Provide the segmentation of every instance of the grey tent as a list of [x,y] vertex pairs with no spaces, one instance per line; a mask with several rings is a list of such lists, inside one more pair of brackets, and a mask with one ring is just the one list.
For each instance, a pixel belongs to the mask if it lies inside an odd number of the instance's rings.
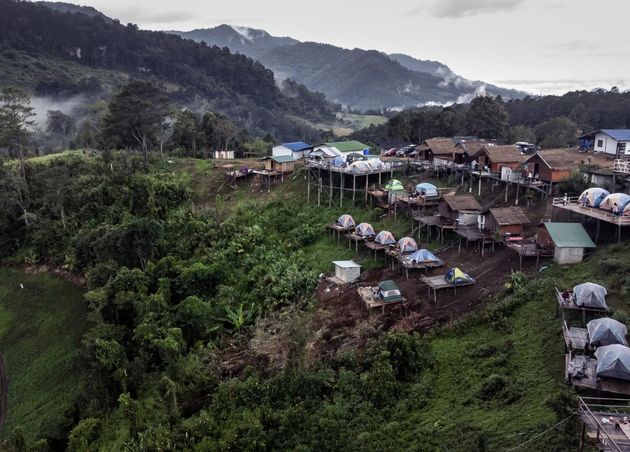
[[606,288],[600,285],[588,282],[582,284],[576,285],[573,290],[575,305],[583,307],[594,308],[607,309],[605,298],[607,294]]
[[617,344],[600,347],[595,352],[595,356],[597,360],[597,366],[596,371],[597,377],[605,377],[623,380],[630,381],[630,348]]
[[590,345],[600,347],[615,344],[628,345],[626,341],[627,327],[622,323],[610,318],[601,318],[599,319],[591,320],[587,325],[589,341]]

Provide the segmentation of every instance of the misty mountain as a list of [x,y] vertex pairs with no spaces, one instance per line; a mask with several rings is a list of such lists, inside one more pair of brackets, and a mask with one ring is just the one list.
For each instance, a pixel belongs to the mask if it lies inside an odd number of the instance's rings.
[[212,28],[195,30],[188,32],[171,31],[182,37],[221,47],[227,47],[234,52],[244,54],[259,61],[274,72],[277,79],[290,78],[305,85],[309,89],[324,93],[330,100],[361,110],[388,108],[402,108],[430,104],[445,104],[468,101],[478,94],[485,93],[511,98],[522,98],[524,93],[491,85],[478,81],[471,81],[457,75],[447,66],[437,61],[419,60],[404,54],[389,55],[372,50],[346,49],[327,44],[299,41],[286,37],[275,37],[262,30],[225,25]]
[[174,104],[186,106],[198,111],[213,111],[225,114],[242,126],[256,133],[271,133],[280,138],[314,139],[319,133],[310,124],[334,122],[337,107],[327,102],[323,95],[311,92],[295,82],[276,83],[273,73],[245,55],[232,53],[227,49],[194,42],[168,33],[140,30],[133,24],[123,25],[116,21],[107,20],[99,14],[86,14],[84,9],[66,11],[66,5],[53,4],[54,8],[29,2],[0,0],[0,86],[21,86],[36,95],[60,99],[78,96],[94,99],[103,91],[105,100],[130,79],[144,79],[152,81],[166,91]]

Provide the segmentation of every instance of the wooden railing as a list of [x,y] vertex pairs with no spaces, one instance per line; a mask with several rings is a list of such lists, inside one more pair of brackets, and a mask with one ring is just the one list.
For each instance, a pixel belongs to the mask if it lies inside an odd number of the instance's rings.
[[[600,420],[601,415],[598,411],[599,416],[592,412],[591,407],[598,407],[607,412],[616,411],[620,409],[629,410],[628,400],[624,399],[603,399],[610,403],[605,404],[599,403],[593,403],[602,399],[586,397],[578,397],[578,415],[584,419],[587,419],[592,426],[596,427],[596,441],[604,448],[614,451],[621,452],[628,449],[622,449],[607,432]],[[623,405],[616,405],[615,402]]]

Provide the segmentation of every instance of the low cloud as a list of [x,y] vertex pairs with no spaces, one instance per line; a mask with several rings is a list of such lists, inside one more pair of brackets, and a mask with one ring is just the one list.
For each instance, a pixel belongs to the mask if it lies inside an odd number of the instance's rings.
[[427,12],[430,15],[437,18],[461,18],[493,13],[511,11],[517,8],[522,4],[524,0],[435,0],[427,5],[420,6],[410,11],[407,15],[416,15]]
[[497,80],[496,83],[512,88],[527,91],[539,95],[544,95],[548,94],[561,95],[569,91],[584,90],[589,91],[598,88],[609,89],[616,85],[622,91],[626,89],[630,86],[627,80],[595,79],[568,79],[515,79]]

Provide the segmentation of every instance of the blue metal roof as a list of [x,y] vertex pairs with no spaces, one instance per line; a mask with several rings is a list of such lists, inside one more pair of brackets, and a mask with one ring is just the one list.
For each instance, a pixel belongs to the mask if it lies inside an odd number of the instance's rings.
[[598,132],[604,133],[608,135],[614,139],[618,141],[630,141],[630,129],[602,129]]
[[298,152],[303,151],[303,150],[312,148],[313,146],[303,142],[299,141],[298,142],[284,143],[281,145],[290,149],[294,152]]

